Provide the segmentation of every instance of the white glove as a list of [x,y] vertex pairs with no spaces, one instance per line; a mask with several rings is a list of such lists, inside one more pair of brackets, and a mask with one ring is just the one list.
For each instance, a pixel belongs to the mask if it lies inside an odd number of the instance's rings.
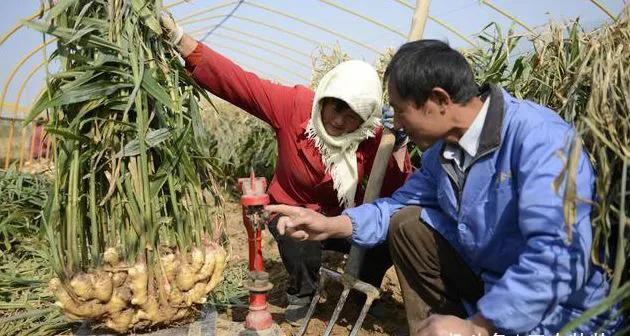
[[184,34],[183,28],[178,25],[171,16],[171,15],[167,13],[163,13],[161,17],[161,22],[166,32],[169,41],[173,46],[177,46],[181,40]]

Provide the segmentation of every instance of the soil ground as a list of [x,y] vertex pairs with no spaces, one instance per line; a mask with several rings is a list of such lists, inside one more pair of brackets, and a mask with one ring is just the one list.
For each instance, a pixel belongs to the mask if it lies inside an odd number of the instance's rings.
[[[407,328],[400,290],[393,268],[388,271],[381,288],[383,301],[386,307],[385,317],[381,320],[376,320],[370,316],[366,317],[359,335],[407,335]],[[289,325],[284,318],[284,310],[287,304],[285,294],[287,274],[281,261],[275,241],[268,231],[264,231],[262,246],[266,269],[274,286],[268,298],[270,311],[274,320],[280,327],[285,335],[290,335],[300,328]],[[237,264],[248,258],[247,237],[242,221],[241,209],[239,203],[229,203],[226,208],[227,216],[227,231],[230,238],[231,256],[228,266]],[[314,316],[310,323],[306,335],[322,335],[339,296],[341,286],[327,286],[328,297],[326,301],[319,304]],[[219,318],[217,324],[217,335],[229,335],[243,323],[248,310],[242,307],[219,310]],[[348,302],[344,308],[340,318],[333,330],[332,335],[348,335],[361,307]],[[325,261],[331,262],[330,267],[340,267],[341,255],[326,254]]]

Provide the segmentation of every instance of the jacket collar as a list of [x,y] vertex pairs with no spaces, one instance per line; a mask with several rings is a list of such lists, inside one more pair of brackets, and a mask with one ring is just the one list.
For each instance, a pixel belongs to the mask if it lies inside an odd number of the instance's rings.
[[504,116],[504,99],[502,91],[499,86],[492,84],[484,84],[480,90],[480,99],[485,100],[488,96],[491,98],[484,124],[481,132],[479,146],[477,152],[477,157],[491,150],[498,148],[501,142],[502,128]]
[[[484,100],[490,97],[490,101],[485,121],[484,121],[480,136],[479,145],[476,156],[474,157],[468,172],[462,175],[458,175],[458,171],[454,167],[451,161],[446,160],[442,154],[446,146],[446,142],[442,140],[439,153],[438,158],[445,173],[444,178],[445,185],[448,185],[449,201],[452,213],[456,213],[459,205],[460,198],[463,192],[466,175],[471,174],[478,174],[480,170],[486,173],[493,169],[491,162],[481,158],[500,147],[503,129],[504,117],[505,113],[504,108],[504,97],[501,88],[492,84],[486,84],[481,87],[479,97]],[[473,191],[473,194],[478,194],[478,191]],[[467,189],[471,189],[468,185]]]
[[[479,145],[477,149],[475,158],[481,156],[490,151],[499,147],[501,143],[502,130],[504,115],[504,100],[503,93],[500,87],[496,85],[485,83],[480,89],[479,94],[479,98],[484,101],[490,96],[490,101],[483,125],[479,137]],[[447,164],[449,162],[443,158],[443,154],[447,144],[444,140],[440,146],[440,160],[443,164]]]

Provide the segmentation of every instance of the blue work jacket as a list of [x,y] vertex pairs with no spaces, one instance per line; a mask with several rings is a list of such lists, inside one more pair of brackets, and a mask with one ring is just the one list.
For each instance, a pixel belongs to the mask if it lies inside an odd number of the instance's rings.
[[[563,208],[564,182],[558,184],[574,135],[574,129],[551,110],[531,102],[517,99],[498,87],[491,84],[487,89],[491,97],[489,109],[482,131],[478,153],[468,171],[462,188],[458,189],[442,156],[445,143],[440,140],[425,151],[420,168],[414,172],[407,182],[391,196],[345,211],[353,223],[353,243],[360,246],[374,246],[386,239],[390,217],[399,209],[408,205],[422,206],[421,219],[444,237],[485,284],[485,293],[478,302],[472,304],[471,315],[478,312],[493,323],[499,334],[554,335],[566,324],[600,302],[608,294],[609,286],[602,270],[592,265],[590,257],[592,234],[590,216],[594,190],[595,175],[586,154],[581,151],[576,177],[578,200],[569,239]],[[608,336],[617,328],[618,321],[609,321],[609,312],[589,320],[574,332],[590,335],[604,330]]]

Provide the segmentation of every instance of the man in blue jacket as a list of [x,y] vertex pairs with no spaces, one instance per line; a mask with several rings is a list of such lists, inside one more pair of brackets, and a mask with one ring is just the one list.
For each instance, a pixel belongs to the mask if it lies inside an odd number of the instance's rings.
[[[413,335],[554,335],[566,324],[600,302],[608,294],[608,284],[603,272],[590,262],[592,238],[590,217],[594,192],[595,175],[586,154],[581,152],[575,179],[578,199],[571,231],[566,228],[563,207],[564,181],[557,183],[576,131],[554,112],[531,102],[516,99],[495,85],[486,85],[479,90],[470,67],[463,56],[441,41],[422,40],[405,44],[399,49],[386,70],[390,103],[395,111],[396,126],[401,127],[424,152],[421,166],[392,197],[379,199],[371,203],[347,210],[340,216],[328,218],[307,209],[282,205],[269,206],[267,210],[284,214],[278,225],[279,231],[298,239],[320,240],[330,238],[351,237],[354,244],[367,247],[379,244],[390,234],[390,248],[403,293],[410,330]],[[619,323],[606,313],[589,320],[574,331],[588,336],[597,332],[611,335]]]

